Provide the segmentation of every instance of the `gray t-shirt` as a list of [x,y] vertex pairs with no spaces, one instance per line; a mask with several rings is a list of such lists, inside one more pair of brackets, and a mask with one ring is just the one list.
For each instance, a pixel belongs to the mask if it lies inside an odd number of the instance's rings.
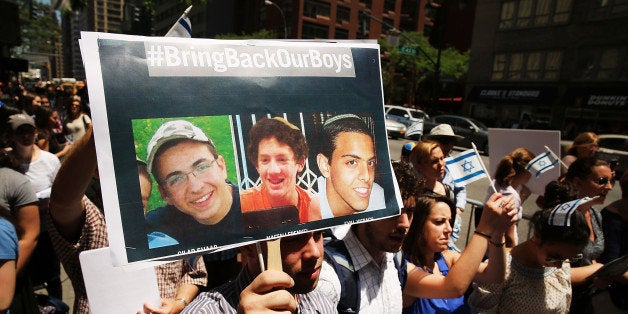
[[37,203],[38,199],[30,182],[26,176],[9,168],[0,168],[0,204],[12,212],[17,208],[27,205]]

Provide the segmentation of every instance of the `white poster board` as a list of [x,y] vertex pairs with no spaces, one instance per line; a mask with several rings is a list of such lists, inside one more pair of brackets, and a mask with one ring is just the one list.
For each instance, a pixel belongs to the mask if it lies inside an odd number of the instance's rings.
[[[347,41],[327,42],[255,40],[222,40],[163,37],[149,37],[83,32],[80,44],[87,77],[97,153],[110,247],[116,265],[159,259],[178,259],[257,241],[398,215],[400,211],[394,186],[384,119],[379,45],[374,41]],[[363,122],[372,141],[373,154],[364,159],[372,170],[369,186],[355,190],[368,204],[349,214],[325,216],[321,205],[319,215],[302,215],[310,202],[266,206],[266,198],[244,197],[256,195],[254,189],[264,190],[264,177],[256,166],[255,153],[249,154],[247,146],[252,140],[251,130],[263,120],[282,119],[301,132],[309,148],[294,185],[301,194],[323,199],[319,181],[325,181],[316,156],[333,141],[324,141],[321,136],[324,123],[351,114]],[[197,165],[188,165],[189,159],[168,163],[175,171],[167,171],[159,178],[152,171],[153,187],[145,211],[141,200],[138,159],[151,164],[150,144],[157,134],[173,134],[188,138],[202,132],[212,140],[216,155]],[[228,214],[213,223],[199,222],[200,215],[194,216],[197,208],[216,205],[229,204]],[[188,178],[217,178],[226,176],[197,196],[187,189]],[[277,186],[289,180],[266,179]],[[228,183],[231,194],[224,193],[224,183]],[[277,226],[269,222],[291,222]],[[340,175],[341,179],[352,179],[349,175]],[[186,129],[197,131],[184,135]],[[294,211],[298,209],[299,216],[295,220]],[[177,156],[187,156],[179,151]],[[259,205],[251,200],[261,200]]]
[[[560,131],[544,130],[514,129],[489,128],[489,145],[490,149],[489,164],[489,170],[491,178],[493,178],[498,164],[503,157],[517,148],[522,147],[526,148],[536,155],[542,154],[546,151],[545,146],[549,147],[554,153],[560,157]],[[527,186],[532,192],[538,195],[543,195],[546,184],[553,180],[556,180],[560,175],[560,162],[552,169],[542,174],[537,179],[534,175],[530,179]]]
[[146,302],[160,308],[161,303],[155,269],[148,263],[142,268],[130,266],[126,267],[113,267],[110,248],[108,247],[81,252],[79,256],[86,291],[90,308],[90,313],[95,314],[126,313],[135,313],[143,308],[143,304]]

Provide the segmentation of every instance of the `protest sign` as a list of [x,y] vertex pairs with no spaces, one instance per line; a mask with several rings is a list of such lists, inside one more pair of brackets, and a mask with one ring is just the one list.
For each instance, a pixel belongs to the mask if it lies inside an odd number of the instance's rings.
[[[175,258],[237,246],[252,241],[270,239],[345,224],[379,219],[399,214],[388,149],[384,120],[382,87],[378,45],[373,42],[305,42],[250,40],[245,41],[131,36],[84,32],[80,43],[88,81],[99,168],[102,182],[109,241],[115,261],[120,264],[156,259]],[[322,135],[331,122],[361,124],[362,131],[350,131],[352,145],[337,145],[345,149],[356,149],[339,157],[330,154],[341,137],[329,141]],[[282,140],[279,135],[255,139],[256,129],[277,121],[270,128],[278,133],[282,125],[293,131],[294,140]],[[145,171],[149,173],[149,196],[145,210],[142,203],[141,176]],[[340,201],[354,211],[338,214],[331,210]],[[334,161],[344,160],[342,167]]]

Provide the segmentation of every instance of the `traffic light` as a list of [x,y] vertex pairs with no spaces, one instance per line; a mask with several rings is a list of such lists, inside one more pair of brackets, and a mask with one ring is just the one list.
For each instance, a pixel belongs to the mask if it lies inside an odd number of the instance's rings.
[[443,16],[444,14],[442,6],[442,0],[427,0],[424,7],[425,23],[423,34],[429,38],[429,43],[435,47],[439,47],[441,42],[440,38],[442,35],[442,29],[444,26]]
[[423,24],[427,27],[425,28],[424,33],[427,31],[429,26],[430,30],[434,27],[437,17],[438,10],[441,6],[441,4],[435,0],[427,0],[425,5],[424,8],[425,24]]
[[140,22],[141,16],[141,8],[138,6],[134,6],[133,9],[133,21],[136,22]]

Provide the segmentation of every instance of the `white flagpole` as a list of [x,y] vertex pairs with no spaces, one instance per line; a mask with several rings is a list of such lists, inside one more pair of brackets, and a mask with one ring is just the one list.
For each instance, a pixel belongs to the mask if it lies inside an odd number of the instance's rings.
[[563,166],[566,171],[568,168],[568,166],[552,151],[548,146],[544,146],[547,151]]
[[482,160],[477,149],[476,145],[472,142],[471,142],[473,149],[477,157],[478,158],[483,169],[486,174],[489,181],[489,183],[495,193],[497,193],[497,191],[491,177]]

